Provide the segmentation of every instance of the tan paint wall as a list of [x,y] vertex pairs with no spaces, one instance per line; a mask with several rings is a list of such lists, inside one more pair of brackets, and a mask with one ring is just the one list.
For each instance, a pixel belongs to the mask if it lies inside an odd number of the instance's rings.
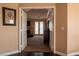
[[34,9],[39,8],[45,8],[49,7],[47,8],[55,7],[55,3],[19,3],[19,7],[32,8],[36,8]]
[[[66,54],[67,52],[67,4],[65,3],[60,3],[56,4],[56,51],[61,52]],[[64,31],[61,30],[62,27],[64,27]]]
[[68,39],[67,43],[68,41],[67,47],[68,45],[68,51],[66,52],[70,53],[79,52],[79,4],[75,3],[77,4],[71,3],[72,4],[68,4],[68,22],[67,20],[68,24],[67,27],[68,25],[68,33],[67,31],[68,35],[68,38],[66,39]]
[[[14,51],[18,50],[18,4],[6,4],[8,3],[4,4],[0,3],[0,54],[3,53]],[[17,12],[16,17],[16,26],[3,26],[2,23],[3,25],[2,20],[2,7],[6,7],[16,9],[16,14]]]
[[[79,30],[79,25],[78,27],[79,23],[79,19],[78,21],[79,17],[78,18],[79,14],[79,4],[67,4],[69,5],[65,4],[56,4],[56,25],[57,23],[56,28],[57,29],[56,32],[57,30],[56,35],[56,43],[55,41],[56,45],[56,51],[62,52],[64,53],[68,53],[66,52],[71,53],[78,52],[79,50],[79,46],[78,48],[79,42],[79,32],[78,34]],[[0,54],[3,53],[4,53],[12,51],[16,51],[18,48],[18,4],[4,4],[0,3],[0,48],[1,46],[0,50]],[[16,14],[17,19],[16,20],[16,26],[3,26],[2,23],[2,7],[6,7],[16,9],[17,11],[17,16]],[[37,7],[35,8],[42,8],[46,7],[44,8],[50,7],[48,8],[54,7],[55,9],[55,4],[19,4],[19,7],[24,7],[33,8]],[[63,27],[66,29],[63,31],[61,31],[61,27]],[[67,8],[68,6],[68,10]]]
[[[1,13],[0,11],[0,45],[1,49],[0,47],[0,53],[8,52],[17,50],[18,48],[18,8],[18,4],[0,4],[0,8],[4,6],[6,7],[13,8],[17,10],[17,16],[16,14],[17,18],[16,21],[17,19],[17,24],[16,22],[17,25],[15,26],[2,26],[2,9],[0,9]],[[56,9],[56,13],[57,11],[56,16],[57,19],[56,24],[57,22],[56,29],[57,29],[56,32],[57,30],[56,35],[57,35],[56,40],[56,50],[61,52],[66,53],[67,49],[67,38],[66,40],[67,36],[67,32],[66,34],[67,30],[66,31],[67,27],[67,23],[66,25],[67,18],[66,20],[67,16],[67,11],[66,13],[67,10],[67,8],[66,4],[57,4],[56,7],[57,5]],[[46,7],[51,8],[55,8],[55,4],[19,4],[19,7],[34,8],[48,8]],[[65,28],[64,32],[63,30],[62,32],[60,29],[63,25]],[[61,34],[62,35],[59,34],[60,32]]]

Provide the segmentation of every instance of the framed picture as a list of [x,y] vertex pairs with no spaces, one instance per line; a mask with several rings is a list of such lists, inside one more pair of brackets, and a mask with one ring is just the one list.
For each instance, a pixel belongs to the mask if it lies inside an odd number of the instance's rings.
[[2,13],[3,21],[3,25],[7,25],[10,26],[8,25],[15,26],[16,24],[16,10],[14,9],[3,7],[2,8]]

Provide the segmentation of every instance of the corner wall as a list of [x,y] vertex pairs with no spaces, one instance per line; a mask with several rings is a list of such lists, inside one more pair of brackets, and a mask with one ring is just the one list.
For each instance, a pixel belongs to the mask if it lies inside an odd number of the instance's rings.
[[68,13],[67,11],[68,15],[67,14],[68,18],[68,22],[67,20],[68,24],[67,27],[68,25],[68,33],[67,31],[68,35],[67,33],[68,37],[67,39],[68,39],[67,43],[68,41],[67,45],[68,49],[67,53],[68,51],[68,54],[75,54],[73,53],[78,54],[79,54],[79,4],[77,3],[69,3],[68,6]]
[[55,49],[57,53],[60,52],[58,53],[65,54],[66,56],[67,52],[67,4],[65,3],[57,3],[56,6],[56,45]]

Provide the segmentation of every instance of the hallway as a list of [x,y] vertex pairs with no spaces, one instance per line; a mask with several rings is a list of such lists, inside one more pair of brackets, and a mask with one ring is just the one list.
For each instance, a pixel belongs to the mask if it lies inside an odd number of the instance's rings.
[[28,38],[28,43],[27,47],[23,50],[26,52],[51,52],[50,47],[46,44],[44,44],[43,40],[43,36],[35,36],[32,38]]
[[57,54],[55,54],[53,53],[48,45],[43,43],[43,36],[35,36],[31,38],[28,38],[28,45],[21,53],[17,53],[9,56],[61,56]]
[[58,56],[60,55],[56,54],[53,53],[48,45],[43,43],[43,36],[35,36],[31,38],[28,38],[28,45],[21,53],[17,53],[10,56]]

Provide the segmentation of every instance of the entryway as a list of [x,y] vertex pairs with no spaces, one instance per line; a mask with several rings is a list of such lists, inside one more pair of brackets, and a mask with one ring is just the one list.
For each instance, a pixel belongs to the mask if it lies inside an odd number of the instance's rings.
[[[32,9],[34,8],[30,9],[32,8],[28,9],[29,8],[23,8],[21,9],[20,10],[20,24],[19,29],[22,29],[18,32],[20,32],[19,36],[20,34],[19,48],[19,50],[22,52],[35,52],[33,53],[37,52],[42,53],[44,52],[49,53],[53,53],[54,47],[54,8],[45,8],[46,11],[47,9],[47,15],[46,13],[47,17],[48,18],[42,19],[44,20],[40,19],[40,16],[39,19],[32,19],[32,21],[30,20],[28,20],[28,13],[27,12],[33,9],[34,10],[45,10],[43,8],[39,9],[39,8],[34,9],[36,8]],[[35,28],[33,31],[31,26],[29,29],[29,26],[28,21],[29,23],[33,22],[34,22],[34,26],[35,26],[35,22],[41,23],[39,22],[43,21],[44,23],[43,28],[45,29],[41,30],[42,28],[42,26],[37,24],[38,29],[36,28],[37,33],[36,31],[35,33]],[[33,23],[32,24],[33,27]],[[28,33],[29,31],[29,35]],[[38,53],[37,55],[39,55]],[[30,21],[32,22],[29,22]]]

